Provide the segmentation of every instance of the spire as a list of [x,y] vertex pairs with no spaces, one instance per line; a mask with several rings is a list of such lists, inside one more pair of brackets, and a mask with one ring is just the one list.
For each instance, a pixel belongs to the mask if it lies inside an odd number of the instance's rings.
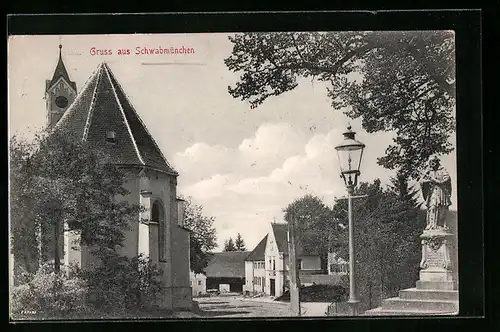
[[65,79],[68,84],[76,91],[76,83],[70,80],[69,76],[62,59],[62,45],[60,41],[59,48],[59,57],[58,62],[51,80],[47,83],[46,90],[49,90],[61,77]]

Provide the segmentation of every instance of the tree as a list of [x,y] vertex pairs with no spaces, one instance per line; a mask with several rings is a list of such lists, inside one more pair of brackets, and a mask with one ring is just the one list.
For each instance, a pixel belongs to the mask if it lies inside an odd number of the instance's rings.
[[[141,209],[139,205],[132,205],[116,198],[130,194],[123,186],[125,182],[125,171],[113,165],[109,157],[105,152],[62,131],[55,130],[39,132],[31,143],[15,137],[11,140],[10,148],[11,164],[10,171],[13,184],[10,188],[11,208],[12,244],[14,257],[25,257],[29,253],[33,254],[35,250],[32,243],[28,244],[41,230],[52,245],[52,249],[48,248],[54,259],[54,267],[57,273],[60,269],[60,260],[63,232],[77,231],[81,234],[79,242],[76,246],[88,246],[95,247],[94,253],[104,261],[108,255],[115,254],[123,244],[124,232],[136,218]],[[44,252],[39,252],[37,248],[35,257],[43,256]],[[34,266],[27,266],[32,270]]]
[[215,220],[214,217],[208,217],[203,214],[203,207],[193,203],[190,197],[188,197],[184,206],[184,223],[187,228],[191,230],[190,243],[190,268],[195,273],[204,273],[204,270],[207,266],[212,256],[211,251],[217,247],[216,240],[216,231],[213,225]]
[[333,218],[332,210],[323,203],[319,197],[308,194],[290,204],[283,210],[285,213],[285,220],[289,221],[291,217],[296,219],[296,241],[303,252],[319,254],[322,264],[322,269],[326,270],[327,266],[330,239],[338,229]]
[[246,250],[245,245],[243,238],[242,238],[240,233],[238,233],[236,238],[234,242],[235,247],[236,251],[244,251]]
[[[356,268],[356,274],[358,293],[364,309],[368,309],[380,305],[381,300],[388,297],[395,296],[400,289],[412,287],[417,279],[421,251],[419,237],[423,229],[425,220],[421,210],[416,206],[411,194],[405,196],[401,196],[399,187],[383,189],[378,179],[371,183],[362,182],[355,191],[355,195],[368,195],[368,197],[353,200],[353,215],[355,228]],[[348,260],[348,228],[345,228],[332,243],[335,251],[344,259]],[[336,219],[347,225],[348,221],[347,200],[338,200],[333,208],[333,214]],[[397,178],[392,181],[397,183]]]
[[234,87],[227,87],[233,97],[248,101],[253,109],[272,96],[277,96],[298,86],[298,78],[313,78],[328,84],[328,93],[334,109],[343,108],[345,114],[352,118],[361,118],[363,127],[367,132],[392,131],[396,133],[395,144],[388,147],[385,154],[378,161],[380,165],[397,171],[403,177],[418,178],[418,169],[422,167],[431,153],[451,153],[452,148],[448,141],[455,125],[452,113],[455,105],[455,56],[454,33],[450,31],[400,32],[359,32],[251,33],[239,34],[229,38],[233,45],[232,54],[224,60],[229,70],[242,74]]
[[225,240],[224,247],[224,251],[228,252],[231,251],[237,251],[237,249],[232,238],[230,236],[230,238]]

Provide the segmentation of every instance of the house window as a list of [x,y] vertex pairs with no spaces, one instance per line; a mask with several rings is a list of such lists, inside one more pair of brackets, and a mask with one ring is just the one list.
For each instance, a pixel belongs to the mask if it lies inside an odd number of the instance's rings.
[[158,223],[158,243],[159,261],[164,262],[166,259],[165,255],[166,247],[165,226],[165,222],[164,211],[162,205],[160,201],[155,201],[152,207],[151,214],[151,221]]
[[334,264],[330,264],[330,272],[333,273],[347,273],[348,271],[347,264],[343,264],[333,263]]
[[275,270],[276,268],[275,264],[275,260],[273,257],[273,265],[272,269]]
[[201,280],[198,280],[198,286],[201,286]]
[[303,269],[302,268],[302,259],[298,259],[297,264],[299,270]]
[[193,286],[193,283],[191,279],[190,284],[190,286]]

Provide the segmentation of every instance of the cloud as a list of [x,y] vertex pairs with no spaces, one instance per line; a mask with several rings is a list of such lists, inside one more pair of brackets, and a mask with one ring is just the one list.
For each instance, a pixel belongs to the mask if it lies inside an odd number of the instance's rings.
[[[342,137],[342,131],[336,128],[324,133],[308,133],[309,137],[287,123],[266,123],[258,128],[252,137],[244,138],[236,148],[197,143],[177,154],[175,160],[183,177],[189,177],[184,184],[180,182],[179,191],[187,196],[191,196],[196,204],[203,205],[205,213],[215,217],[220,246],[226,238],[241,233],[249,246],[253,248],[267,232],[269,223],[274,219],[282,222],[284,208],[294,200],[308,193],[319,196],[327,204],[333,204],[334,197],[345,195],[345,187],[340,177],[335,146]],[[385,181],[391,175],[376,164],[376,157],[383,153],[393,136],[381,134],[370,135],[372,143],[376,138],[377,145],[370,146],[370,151],[365,154],[366,160],[363,164],[362,181],[370,181],[379,176]],[[368,138],[360,134],[360,140]]]

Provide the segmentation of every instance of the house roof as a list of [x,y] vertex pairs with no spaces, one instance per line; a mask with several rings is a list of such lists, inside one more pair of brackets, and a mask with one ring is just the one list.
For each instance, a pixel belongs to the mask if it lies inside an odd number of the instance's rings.
[[[106,147],[114,163],[122,165],[137,166],[146,166],[174,175],[178,175],[165,158],[132,105],[109,67],[106,63],[101,63],[93,73],[74,101],[57,124],[56,128],[69,131],[93,145]],[[106,136],[109,131],[115,131],[115,144],[106,144]]]
[[249,251],[230,251],[228,252],[214,253],[208,265],[205,269],[205,275],[209,278],[245,278],[245,259],[249,253]]
[[75,82],[70,80],[68,73],[63,62],[61,53],[62,45],[59,45],[59,58],[53,76],[51,80],[47,82],[46,86],[46,90],[47,90],[53,86],[61,77],[65,79],[68,84],[76,91],[77,90]]
[[265,259],[265,252],[267,241],[268,236],[266,233],[266,235],[258,244],[252,252],[246,257],[245,261],[264,261]]
[[[288,223],[272,223],[272,227],[274,235],[279,252],[283,252],[287,256],[289,252],[288,241]],[[306,248],[302,250],[301,256],[316,256],[320,254],[318,251],[319,247],[313,248]],[[297,252],[300,252],[300,248],[297,248]]]
[[288,224],[280,224],[273,223],[272,228],[279,253],[280,252],[288,253]]

